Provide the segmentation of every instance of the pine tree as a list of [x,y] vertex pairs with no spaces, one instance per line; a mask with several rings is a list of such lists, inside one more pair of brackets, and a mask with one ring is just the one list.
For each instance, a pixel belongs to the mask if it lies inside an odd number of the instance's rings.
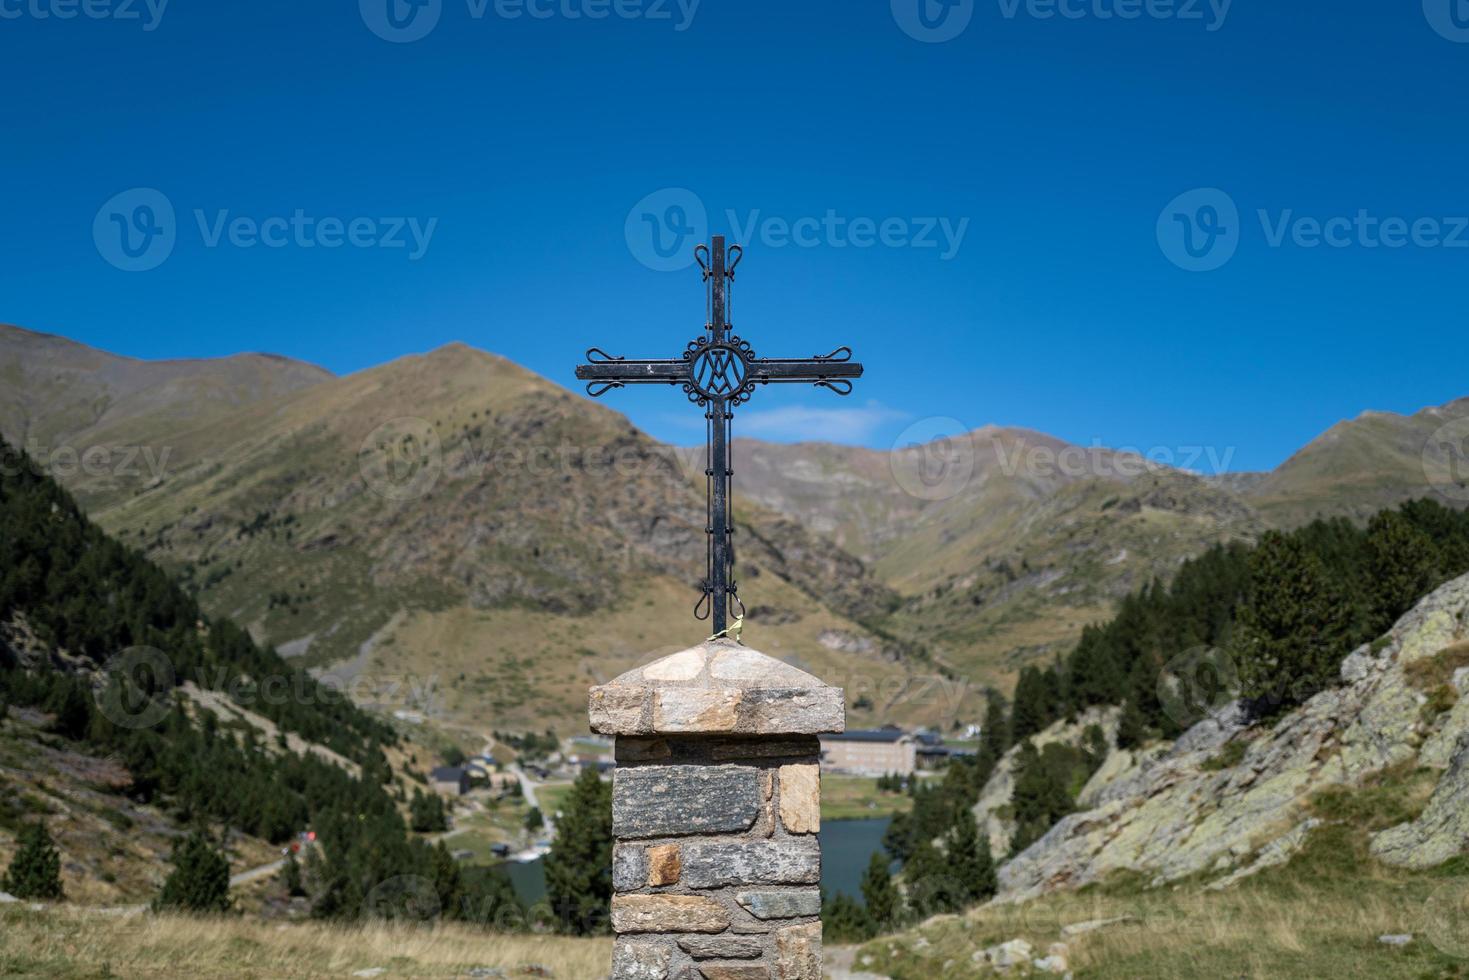
[[971,813],[966,811],[948,836],[946,848],[950,866],[967,905],[994,896],[997,887],[996,874],[988,842],[981,839],[978,830],[977,821]]
[[64,893],[59,874],[60,866],[59,854],[44,822],[39,821],[25,826],[18,838],[19,848],[0,884],[1,889],[19,899],[62,900]]
[[890,859],[880,853],[874,853],[870,858],[868,867],[861,880],[861,889],[866,906],[866,912],[876,932],[897,929],[901,923],[901,897],[894,885],[889,870]]
[[910,857],[903,867],[903,875],[908,907],[918,916],[923,917],[961,910],[966,902],[966,891],[950,866],[947,858],[927,839],[916,844]]
[[1057,707],[1054,703],[1054,683],[1048,682],[1044,672],[1033,666],[1023,669],[1017,685],[1011,719],[1011,737],[1018,742],[1042,731],[1055,719]]
[[1437,583],[1439,576],[1439,564],[1433,541],[1396,511],[1382,511],[1368,524],[1367,537],[1369,583],[1373,591],[1371,604],[1372,626],[1375,633],[1387,630]]
[[306,894],[303,883],[301,867],[294,852],[288,852],[282,871],[282,882],[290,897],[300,897]]
[[1140,747],[1146,740],[1146,720],[1138,706],[1135,698],[1128,698],[1124,703],[1118,724],[1117,741],[1119,748],[1131,749]]
[[606,932],[612,890],[611,873],[612,849],[611,812],[611,786],[602,781],[594,768],[587,768],[579,775],[561,811],[558,833],[545,862],[547,898],[566,932],[583,935]]
[[1294,706],[1329,685],[1337,676],[1352,626],[1352,611],[1318,556],[1306,547],[1301,536],[1267,532],[1250,557],[1252,600],[1240,611],[1234,649],[1244,694],[1269,709]]
[[173,910],[196,913],[217,913],[229,911],[231,904],[229,897],[229,865],[223,855],[217,852],[203,833],[195,832],[175,845],[172,858],[174,866],[154,904],[154,910]]
[[531,807],[527,813],[524,822],[525,829],[530,833],[534,833],[542,829],[545,823],[542,811],[537,807]]

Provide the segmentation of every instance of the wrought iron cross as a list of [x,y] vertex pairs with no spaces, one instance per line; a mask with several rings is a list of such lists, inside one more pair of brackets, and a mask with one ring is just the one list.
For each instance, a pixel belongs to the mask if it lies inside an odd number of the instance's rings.
[[844,396],[852,393],[853,380],[863,375],[862,365],[853,361],[849,346],[807,359],[756,358],[750,342],[731,332],[734,324],[727,322],[729,287],[744,250],[739,245],[730,246],[728,264],[723,236],[714,236],[711,245],[698,245],[694,251],[707,285],[707,317],[705,333],[689,343],[680,358],[639,360],[614,357],[595,347],[586,352],[590,363],[576,367],[576,378],[587,382],[587,393],[596,398],[613,389],[635,384],[663,384],[680,386],[690,401],[705,409],[706,433],[707,569],[695,615],[699,620],[711,619],[715,636],[727,631],[728,600],[733,598],[743,612],[733,575],[734,559],[731,495],[732,465],[730,441],[734,407],[749,401],[757,385],[776,383],[803,383],[823,387]]

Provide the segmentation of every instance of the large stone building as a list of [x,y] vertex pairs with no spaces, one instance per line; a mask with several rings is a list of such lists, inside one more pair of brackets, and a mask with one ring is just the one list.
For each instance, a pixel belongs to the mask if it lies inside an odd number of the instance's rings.
[[849,731],[841,734],[823,735],[820,739],[822,766],[828,770],[866,775],[896,774],[906,776],[913,774],[916,768],[917,740],[896,727],[887,727],[878,729]]

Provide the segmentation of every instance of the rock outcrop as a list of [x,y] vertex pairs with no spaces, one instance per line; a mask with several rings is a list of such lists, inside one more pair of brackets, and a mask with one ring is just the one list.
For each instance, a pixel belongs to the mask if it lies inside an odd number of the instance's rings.
[[[999,870],[1001,901],[1020,901],[1057,889],[1081,887],[1120,870],[1144,874],[1156,885],[1199,874],[1222,888],[1265,867],[1284,862],[1305,844],[1317,824],[1308,808],[1309,797],[1330,786],[1357,786],[1373,775],[1406,762],[1446,770],[1427,809],[1416,821],[1377,834],[1372,850],[1387,863],[1430,868],[1469,847],[1469,685],[1449,686],[1458,699],[1448,710],[1435,712],[1420,685],[1425,671],[1408,667],[1439,655],[1469,634],[1469,575],[1443,585],[1402,618],[1384,639],[1353,652],[1343,661],[1341,686],[1323,691],[1267,729],[1245,728],[1243,714],[1234,706],[1193,727],[1172,745],[1132,754],[1115,753],[1079,797],[1086,810],[1069,816]],[[1004,764],[987,787],[975,812],[993,844],[1009,844],[998,812],[1014,778]],[[1224,749],[1236,741],[1243,749]]]

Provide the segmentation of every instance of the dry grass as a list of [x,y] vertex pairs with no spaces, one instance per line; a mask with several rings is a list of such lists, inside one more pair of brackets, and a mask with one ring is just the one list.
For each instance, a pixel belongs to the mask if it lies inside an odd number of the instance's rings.
[[205,919],[154,915],[116,916],[59,906],[39,912],[13,906],[0,911],[0,977],[98,977],[288,978],[347,977],[358,971],[382,967],[384,979],[465,976],[476,967],[498,968],[508,978],[545,975],[529,967],[547,971],[558,980],[590,980],[607,976],[611,940],[529,936],[497,936],[461,926],[401,927],[379,924],[345,928],[317,923],[279,924],[244,917]]
[[[996,906],[934,919],[909,932],[871,942],[858,952],[856,967],[902,980],[951,980],[987,975],[971,959],[977,950],[1016,938],[1024,938],[1041,951],[1062,939],[1065,925],[1094,920],[1122,919],[1117,924],[1065,940],[1076,980],[1171,980],[1186,977],[1310,980],[1327,977],[1349,980],[1438,980],[1469,977],[1469,860],[1460,858],[1425,873],[1385,867],[1370,856],[1370,833],[1413,817],[1425,803],[1439,774],[1400,766],[1359,789],[1327,791],[1312,799],[1313,811],[1324,821],[1295,859],[1221,892],[1205,891],[1196,880],[1156,889],[1125,876],[1077,892],[1060,893],[1020,906]],[[1381,943],[1380,935],[1413,935],[1406,947]]]

